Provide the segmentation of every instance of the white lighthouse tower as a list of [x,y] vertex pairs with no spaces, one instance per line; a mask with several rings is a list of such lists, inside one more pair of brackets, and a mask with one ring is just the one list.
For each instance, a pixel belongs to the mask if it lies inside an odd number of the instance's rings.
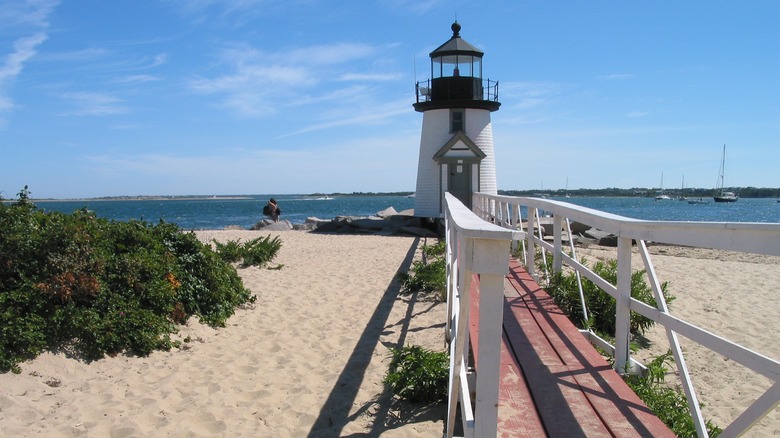
[[431,53],[431,79],[416,83],[416,97],[415,110],[423,113],[423,118],[415,200],[415,217],[440,218],[443,214],[444,192],[450,192],[470,208],[473,192],[497,193],[497,187],[492,129],[490,113],[499,109],[497,81],[482,80],[482,61],[483,53],[460,37],[461,26],[455,21],[451,27],[453,34],[450,39]]

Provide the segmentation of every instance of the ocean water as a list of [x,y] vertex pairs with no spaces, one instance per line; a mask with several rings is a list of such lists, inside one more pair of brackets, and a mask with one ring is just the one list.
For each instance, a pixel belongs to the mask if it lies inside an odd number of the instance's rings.
[[[271,196],[243,196],[239,199],[204,198],[190,199],[146,200],[77,200],[36,202],[38,208],[50,211],[58,211],[68,213],[85,207],[95,212],[98,217],[123,221],[134,219],[155,223],[161,219],[189,230],[222,229],[228,226],[237,226],[248,228],[264,218],[261,210]],[[273,195],[282,211],[281,218],[296,224],[303,224],[309,216],[328,220],[338,216],[370,216],[391,206],[399,211],[413,208],[414,199],[401,196],[348,196],[326,199],[293,195]]]
[[[242,199],[224,199],[134,200],[45,201],[36,203],[38,207],[45,210],[69,213],[85,207],[95,212],[99,217],[116,220],[137,219],[155,223],[161,219],[178,225],[184,229],[222,229],[228,226],[237,226],[248,228],[263,218],[262,209],[270,196],[247,196]],[[699,205],[676,200],[657,201],[651,198],[572,197],[568,198],[550,198],[632,218],[651,220],[735,222],[769,222],[780,223],[780,203],[773,199],[755,199],[743,198],[735,203],[714,203],[711,198],[705,199],[710,203]],[[292,195],[277,195],[276,198],[282,210],[281,218],[294,223],[303,223],[309,217],[331,219],[337,216],[370,216],[391,206],[398,211],[414,208],[414,199],[402,196],[349,196],[324,199]]]
[[740,198],[736,203],[715,203],[712,198],[701,198],[707,204],[692,204],[674,199],[668,200],[656,200],[652,198],[635,198],[631,197],[617,198],[593,197],[571,198],[550,198],[553,199],[628,217],[646,220],[732,222],[751,222],[780,223],[780,202],[773,198]]

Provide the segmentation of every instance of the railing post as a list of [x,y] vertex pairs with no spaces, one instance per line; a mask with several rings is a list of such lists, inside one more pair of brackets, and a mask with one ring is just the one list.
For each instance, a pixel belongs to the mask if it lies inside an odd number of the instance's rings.
[[452,326],[455,305],[454,298],[457,292],[457,259],[458,243],[456,239],[455,230],[452,226],[450,215],[445,214],[445,218],[446,258],[446,295],[447,299],[446,304],[446,318],[447,316],[445,331],[447,343],[453,339]]
[[553,272],[557,273],[561,272],[562,268],[562,217],[556,214],[553,216],[554,238],[553,267]]
[[617,254],[618,270],[617,274],[616,321],[615,344],[615,368],[618,373],[624,374],[627,369],[626,365],[630,363],[629,356],[630,307],[631,291],[631,251],[632,239],[619,236]]
[[475,437],[497,437],[498,407],[498,398],[500,378],[500,351],[502,340],[504,281],[509,265],[509,240],[483,239],[474,239],[471,255],[471,262],[474,272],[479,274],[479,288],[480,292],[479,309],[479,339],[477,355],[478,366],[476,380],[475,409]]
[[532,278],[536,278],[535,269],[535,258],[534,231],[535,225],[534,225],[536,214],[536,209],[529,206],[527,215],[526,246],[526,270]]

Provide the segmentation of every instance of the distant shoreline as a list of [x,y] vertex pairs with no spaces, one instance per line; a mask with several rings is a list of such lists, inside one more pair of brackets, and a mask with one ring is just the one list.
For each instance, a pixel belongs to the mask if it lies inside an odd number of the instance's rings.
[[[299,194],[266,194],[244,195],[184,195],[180,196],[174,195],[168,196],[160,195],[118,196],[112,196],[89,198],[29,198],[33,202],[85,202],[108,201],[142,201],[195,200],[199,201],[214,200],[249,200],[274,196],[279,197],[287,196],[308,197],[345,197],[368,196],[408,196],[414,192],[383,192],[379,193],[371,192],[353,192],[351,193],[331,193],[327,194],[323,193]],[[3,202],[13,202],[15,199],[2,199]]]
[[53,198],[31,199],[32,202],[78,202],[125,201],[160,201],[183,200],[196,200],[200,201],[213,200],[244,200],[255,199],[250,196],[133,196],[118,196],[116,197],[84,198],[75,198],[57,199]]

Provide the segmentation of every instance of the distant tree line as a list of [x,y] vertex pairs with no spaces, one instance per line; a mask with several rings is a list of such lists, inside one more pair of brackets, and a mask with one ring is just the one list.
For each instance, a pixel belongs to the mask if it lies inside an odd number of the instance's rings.
[[[658,193],[658,189],[654,188],[605,188],[601,189],[575,189],[565,190],[563,189],[542,191],[538,189],[524,190],[498,190],[499,195],[514,196],[543,196],[563,197],[567,195],[575,197],[655,197]],[[780,188],[734,187],[728,187],[723,190],[731,191],[744,198],[771,198],[780,197]],[[678,197],[680,196],[694,198],[705,197],[710,197],[715,194],[715,190],[708,188],[686,188],[684,189],[670,189],[664,190],[665,194],[672,197]]]
[[362,192],[340,193],[339,192],[328,194],[328,196],[334,197],[338,196],[342,197],[351,196],[407,196],[412,194],[415,192],[407,191],[400,192]]

